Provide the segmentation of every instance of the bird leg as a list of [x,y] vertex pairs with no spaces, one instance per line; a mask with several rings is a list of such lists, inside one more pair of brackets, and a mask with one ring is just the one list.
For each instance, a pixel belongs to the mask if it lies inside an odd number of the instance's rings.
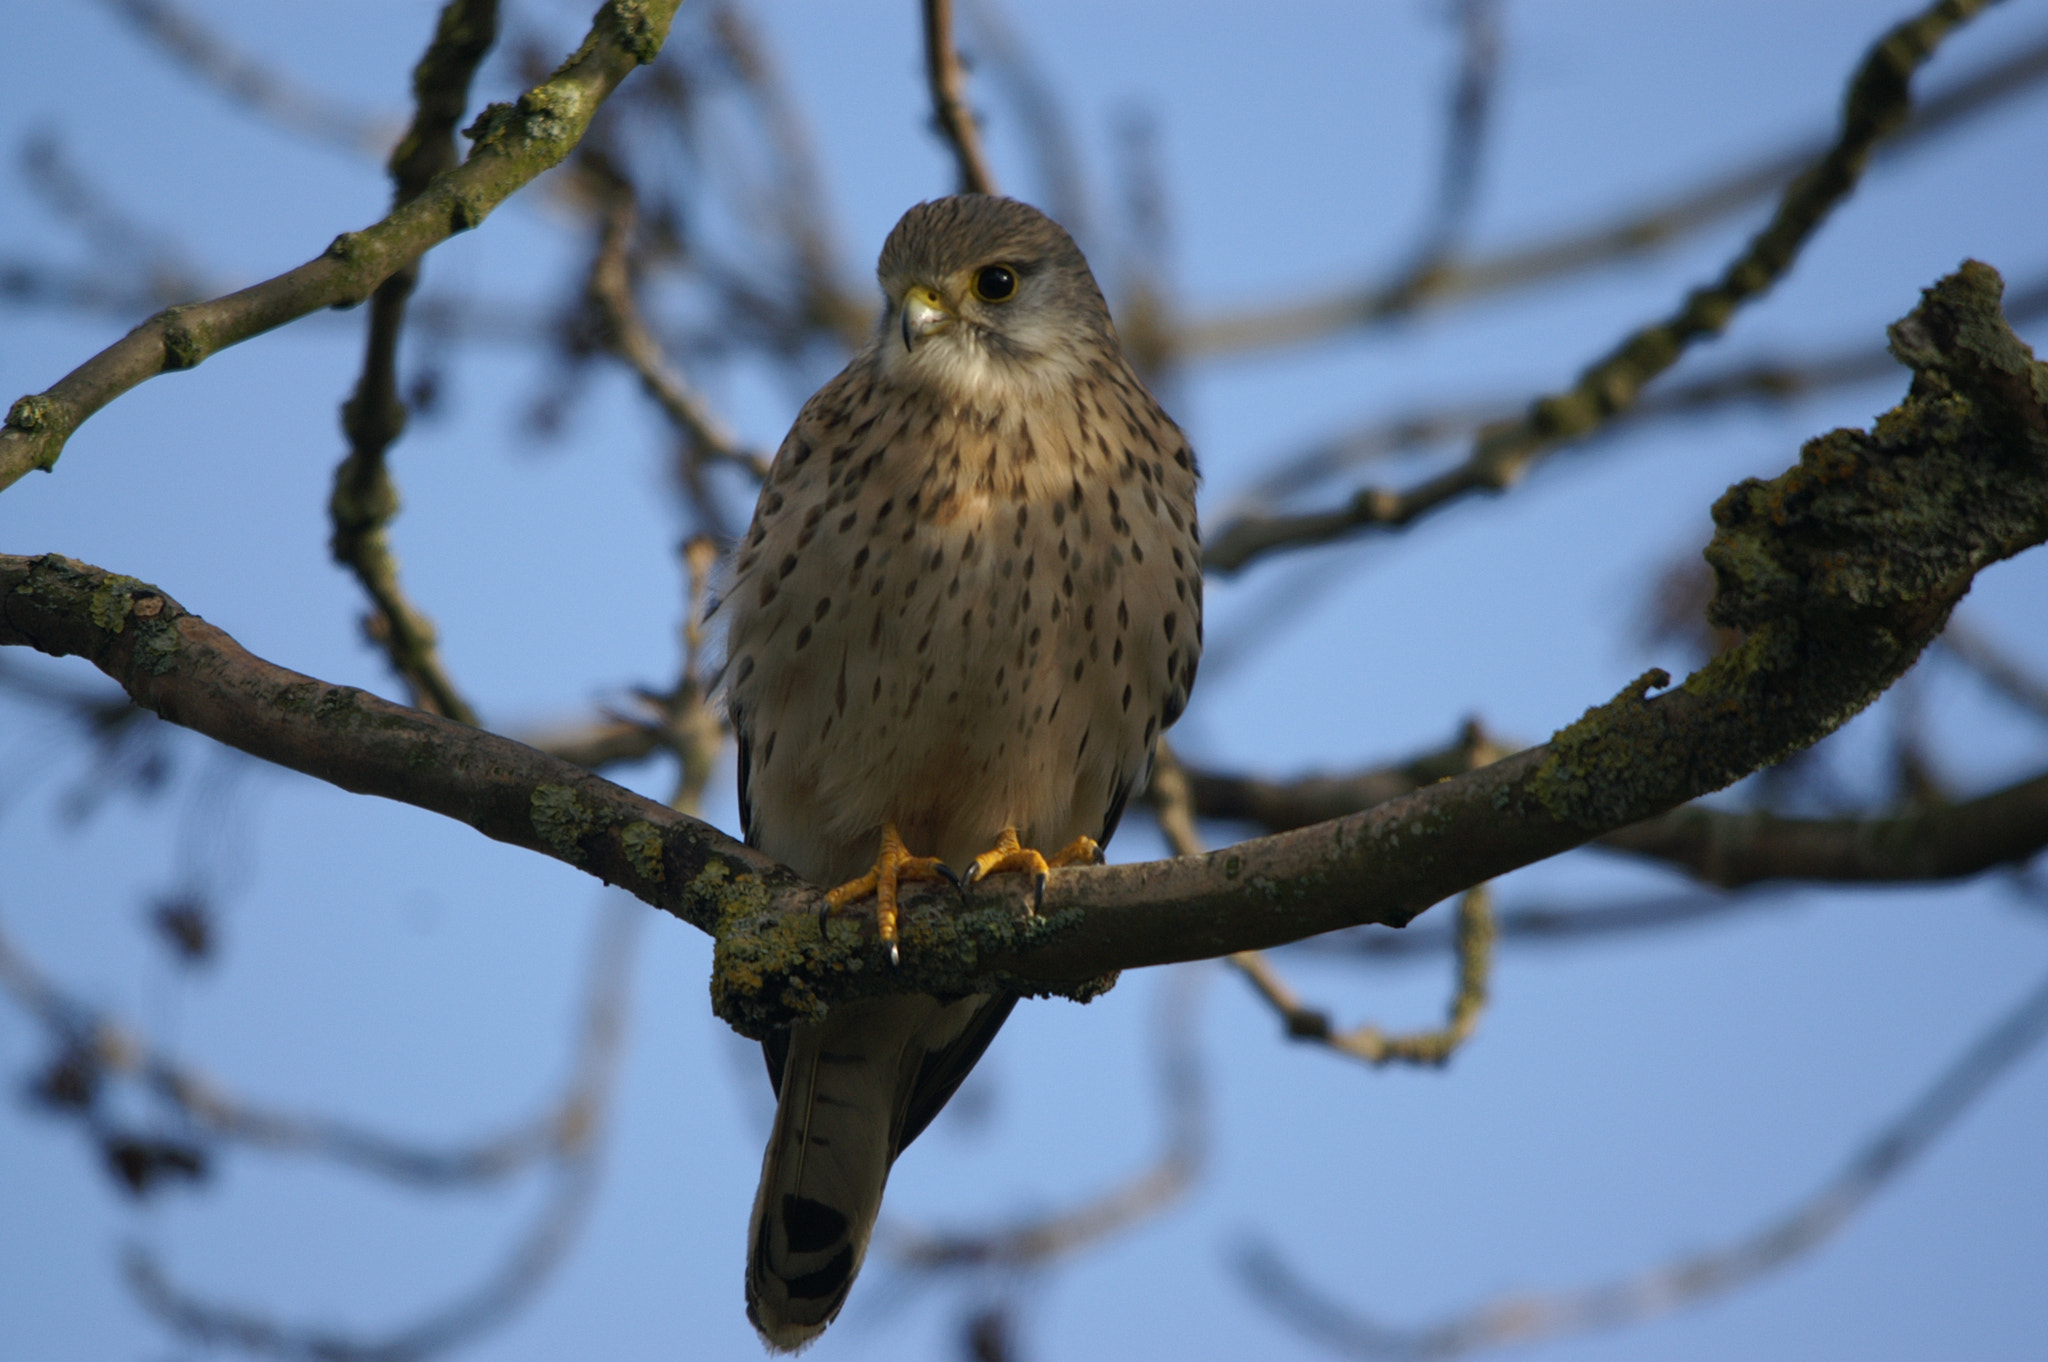
[[1034,849],[1021,846],[1017,828],[1009,826],[1003,829],[994,848],[976,857],[963,878],[965,883],[972,884],[990,874],[1008,871],[1021,871],[1035,875],[1036,906],[1042,907],[1047,875],[1050,869],[1080,864],[1092,865],[1100,862],[1102,855],[1101,846],[1092,838],[1082,835],[1049,857]]
[[918,857],[910,855],[895,824],[885,822],[882,829],[880,850],[872,870],[827,892],[828,910],[838,911],[872,893],[876,901],[875,913],[878,935],[888,944],[892,964],[901,962],[898,944],[898,884],[903,881],[944,879],[959,884],[957,876],[936,857]]

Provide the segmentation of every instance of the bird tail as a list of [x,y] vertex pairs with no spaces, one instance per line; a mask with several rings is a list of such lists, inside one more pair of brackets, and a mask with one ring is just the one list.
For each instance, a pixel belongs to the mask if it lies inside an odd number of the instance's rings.
[[752,1214],[747,1279],[748,1316],[772,1348],[792,1352],[810,1343],[838,1314],[864,1258],[893,1156],[905,1035],[900,1020],[888,1026],[890,1009],[858,1004],[837,1010],[830,1021],[793,1029],[780,1084],[780,1099]]

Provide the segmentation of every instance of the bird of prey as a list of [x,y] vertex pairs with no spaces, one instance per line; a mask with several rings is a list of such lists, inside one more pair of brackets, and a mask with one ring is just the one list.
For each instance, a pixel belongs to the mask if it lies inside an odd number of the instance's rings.
[[[1003,197],[964,194],[914,206],[888,235],[877,266],[887,308],[874,334],[844,370],[808,401],[778,452],[724,589],[726,698],[739,746],[740,813],[748,842],[832,891],[836,912],[873,898],[878,931],[895,951],[898,882],[959,870],[962,881],[1096,859],[1193,686],[1202,641],[1195,457],[1124,357],[1105,301],[1082,254],[1063,228],[1032,207]],[[779,1103],[752,1215],[746,1279],[749,1316],[773,1349],[794,1350],[813,1340],[839,1312],[863,1259],[891,1164],[949,1099],[1011,1011],[1014,995],[863,998],[772,1038],[763,1047]]]

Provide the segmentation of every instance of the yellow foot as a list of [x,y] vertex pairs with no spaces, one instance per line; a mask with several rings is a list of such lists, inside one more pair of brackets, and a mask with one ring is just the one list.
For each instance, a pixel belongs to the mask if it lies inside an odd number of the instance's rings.
[[1078,837],[1049,858],[1036,850],[1021,846],[1016,827],[1006,827],[1000,835],[996,847],[976,857],[963,879],[965,883],[972,884],[990,874],[1017,870],[1035,876],[1036,904],[1042,906],[1047,873],[1050,869],[1079,864],[1097,864],[1101,858],[1101,848],[1094,839],[1084,836]]
[[882,830],[881,846],[873,870],[827,892],[827,906],[836,912],[872,893],[876,901],[875,912],[878,934],[888,945],[892,964],[900,963],[898,940],[898,886],[901,881],[935,880],[944,879],[958,883],[951,870],[935,857],[916,857],[909,854],[894,823],[885,823]]

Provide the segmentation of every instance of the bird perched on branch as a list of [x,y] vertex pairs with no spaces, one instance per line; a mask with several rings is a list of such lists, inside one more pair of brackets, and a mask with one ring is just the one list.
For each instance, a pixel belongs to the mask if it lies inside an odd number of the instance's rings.
[[[887,309],[869,343],[805,406],[777,455],[727,584],[725,690],[739,745],[740,808],[748,841],[831,891],[834,911],[873,911],[880,936],[896,949],[898,883],[943,875],[960,881],[1097,860],[1134,789],[1145,780],[1158,735],[1183,712],[1200,657],[1201,599],[1195,460],[1182,433],[1151,398],[1123,355],[1106,304],[1082,254],[1064,230],[1036,209],[1006,198],[966,194],[914,206],[887,237],[877,266]],[[746,1281],[749,1315],[772,1348],[802,1348],[835,1318],[861,1265],[891,1164],[953,1094],[1012,1009],[1015,997],[897,995],[855,1001],[764,1044],[779,1104],[752,1216]]]

